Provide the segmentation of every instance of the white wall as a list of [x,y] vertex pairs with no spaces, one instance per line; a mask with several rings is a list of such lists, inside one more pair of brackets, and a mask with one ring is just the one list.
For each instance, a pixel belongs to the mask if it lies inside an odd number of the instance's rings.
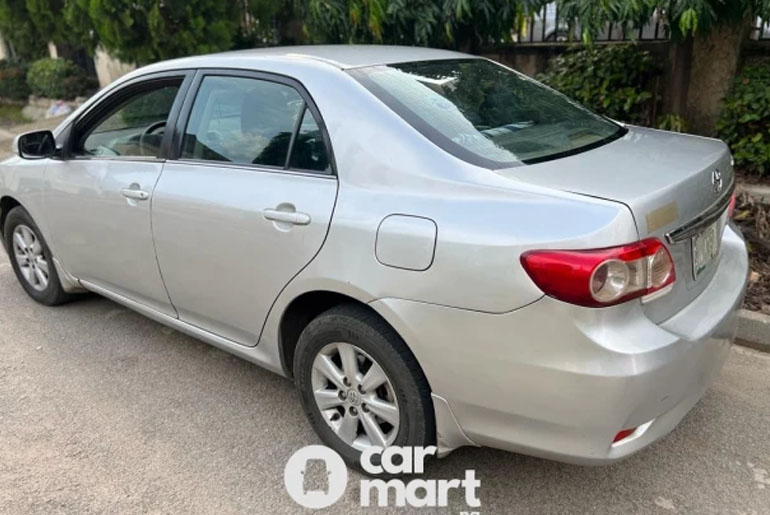
[[109,55],[103,48],[98,47],[94,55],[94,62],[100,87],[105,87],[121,76],[135,69],[135,65],[122,62]]
[[11,59],[10,50],[5,40],[2,35],[2,33],[0,33],[0,60],[5,59]]

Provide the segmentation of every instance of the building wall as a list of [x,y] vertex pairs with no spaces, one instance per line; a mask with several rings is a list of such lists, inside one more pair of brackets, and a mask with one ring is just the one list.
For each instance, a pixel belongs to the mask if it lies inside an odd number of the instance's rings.
[[105,87],[120,77],[133,70],[137,67],[132,64],[125,63],[114,58],[107,53],[103,48],[98,47],[94,55],[94,63],[100,87]]

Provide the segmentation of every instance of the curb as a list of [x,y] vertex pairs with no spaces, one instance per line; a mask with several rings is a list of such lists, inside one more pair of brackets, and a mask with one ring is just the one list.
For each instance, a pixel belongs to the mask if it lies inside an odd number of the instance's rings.
[[770,204],[770,186],[757,185],[741,184],[739,182],[738,188],[737,188],[739,192],[744,192],[751,196],[757,201],[764,204]]
[[738,312],[738,324],[734,343],[743,346],[764,352],[770,353],[770,315],[743,309]]

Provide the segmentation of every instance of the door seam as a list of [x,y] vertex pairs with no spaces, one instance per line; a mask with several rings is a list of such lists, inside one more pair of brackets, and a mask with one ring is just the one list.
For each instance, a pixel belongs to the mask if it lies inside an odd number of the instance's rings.
[[175,315],[175,318],[180,319],[178,311],[171,298],[163,275],[163,271],[158,256],[154,227],[154,199],[156,190],[165,169],[166,160],[164,160],[162,164],[160,172],[153,186],[150,198],[149,206],[150,216],[150,226],[153,249],[155,259],[162,285],[167,296],[168,301]]

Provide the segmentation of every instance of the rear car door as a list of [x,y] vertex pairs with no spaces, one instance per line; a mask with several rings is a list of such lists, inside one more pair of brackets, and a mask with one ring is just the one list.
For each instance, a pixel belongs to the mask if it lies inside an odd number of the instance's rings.
[[167,162],[154,192],[152,220],[158,259],[167,290],[181,320],[241,344],[255,345],[269,309],[281,290],[319,251],[326,236],[338,192],[329,143],[320,114],[301,85],[291,79],[260,73],[208,70],[197,73],[177,127],[176,159]]
[[171,125],[182,104],[184,89],[192,79],[192,73],[182,71],[141,77],[123,86],[96,103],[65,131],[63,158],[51,160],[45,171],[46,193],[44,205],[51,232],[56,234],[57,255],[69,272],[90,286],[109,290],[169,315],[175,316],[159,272],[152,237],[150,210],[152,192],[163,167],[163,149],[171,135],[165,128]]

